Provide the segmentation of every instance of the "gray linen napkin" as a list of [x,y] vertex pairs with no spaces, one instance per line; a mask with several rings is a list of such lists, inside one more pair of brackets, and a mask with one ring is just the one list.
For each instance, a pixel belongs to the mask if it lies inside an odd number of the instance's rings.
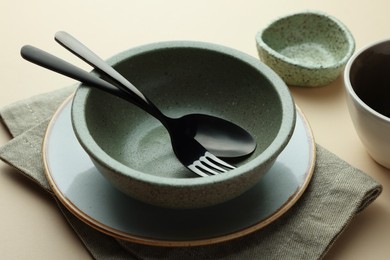
[[[206,246],[173,248],[146,246],[119,240],[99,232],[88,226],[78,219],[57,201],[60,209],[93,257],[97,259],[259,259],[317,259],[323,256],[355,215],[359,213],[379,196],[383,187],[366,174],[354,168],[317,144],[317,160],[313,179],[302,197],[286,214],[270,225],[263,229],[241,238],[219,244]],[[41,161],[41,149],[44,133],[51,116],[60,103],[75,90],[74,86],[41,95],[9,105],[0,110],[0,116],[13,137],[7,144],[0,148],[0,159],[19,170],[23,174],[37,183],[55,198],[45,177]]]

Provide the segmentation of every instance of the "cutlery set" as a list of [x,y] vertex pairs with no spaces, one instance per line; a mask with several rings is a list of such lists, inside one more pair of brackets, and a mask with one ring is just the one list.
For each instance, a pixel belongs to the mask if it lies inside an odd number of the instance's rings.
[[169,134],[173,151],[177,158],[183,165],[196,174],[200,176],[205,177],[222,173],[237,168],[220,158],[243,158],[253,152],[256,148],[256,142],[252,136],[245,130],[239,126],[231,122],[218,117],[202,114],[188,114],[179,118],[172,118],[165,115],[143,94],[131,83],[118,72],[84,45],[68,33],[64,32],[58,32],[55,36],[55,40],[67,49],[93,67],[109,79],[111,83],[93,74],[83,70],[61,59],[35,47],[28,45],[22,47],[21,52],[22,57],[27,60],[38,65],[79,81],[90,87],[95,87],[132,103],[145,111],[160,121],[167,130]]

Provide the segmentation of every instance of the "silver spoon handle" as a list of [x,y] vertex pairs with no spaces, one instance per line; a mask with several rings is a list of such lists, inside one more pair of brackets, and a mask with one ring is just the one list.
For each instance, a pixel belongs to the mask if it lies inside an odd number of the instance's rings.
[[75,38],[69,34],[63,31],[60,31],[55,34],[55,40],[67,49],[82,59],[93,67],[104,73],[116,81],[121,85],[127,88],[122,90],[127,92],[131,91],[132,93],[136,95],[140,98],[145,102],[149,104],[149,102],[146,98],[138,89],[119,73],[102,59],[98,56],[82,43]]

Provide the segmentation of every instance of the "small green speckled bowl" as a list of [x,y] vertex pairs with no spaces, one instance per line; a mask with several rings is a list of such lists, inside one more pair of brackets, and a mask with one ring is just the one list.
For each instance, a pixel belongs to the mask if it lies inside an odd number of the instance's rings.
[[258,182],[287,144],[292,134],[295,124],[295,106],[287,86],[272,70],[255,58],[235,50],[218,45],[196,42],[163,42],[138,47],[122,52],[107,61],[111,65],[127,78],[169,116],[176,117],[189,113],[203,113],[221,117],[236,123],[249,131],[256,139],[258,146],[253,154],[243,161],[236,164],[238,168],[223,174],[207,177],[199,177],[190,171],[179,162],[173,153],[168,133],[161,123],[148,114],[132,104],[102,91],[81,84],[74,96],[72,108],[72,124],[77,138],[96,166],[106,179],[121,191],[134,198],[158,206],[172,208],[196,208],[208,206],[223,202],[238,196]]
[[311,87],[327,85],[336,79],[341,73],[355,49],[355,44],[354,39],[347,27],[334,17],[317,11],[309,11],[285,16],[274,21],[264,29],[258,32],[256,36],[256,40],[258,52],[260,59],[280,75],[287,84],[297,86],[304,86]]

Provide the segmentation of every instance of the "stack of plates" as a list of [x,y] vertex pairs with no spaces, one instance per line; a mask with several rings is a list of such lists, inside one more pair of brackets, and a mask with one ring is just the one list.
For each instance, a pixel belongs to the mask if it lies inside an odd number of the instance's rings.
[[180,210],[161,208],[143,203],[124,195],[109,184],[94,166],[89,157],[79,144],[74,134],[71,123],[71,97],[57,111],[48,127],[43,146],[43,156],[47,177],[52,188],[59,200],[75,215],[89,225],[109,235],[125,240],[143,244],[165,246],[190,246],[212,244],[240,237],[265,227],[277,219],[296,203],[304,192],[313,174],[315,162],[315,144],[310,127],[301,111],[297,108],[297,119],[294,133],[286,149],[282,152],[269,172],[251,189],[237,198],[215,206],[200,209]]

